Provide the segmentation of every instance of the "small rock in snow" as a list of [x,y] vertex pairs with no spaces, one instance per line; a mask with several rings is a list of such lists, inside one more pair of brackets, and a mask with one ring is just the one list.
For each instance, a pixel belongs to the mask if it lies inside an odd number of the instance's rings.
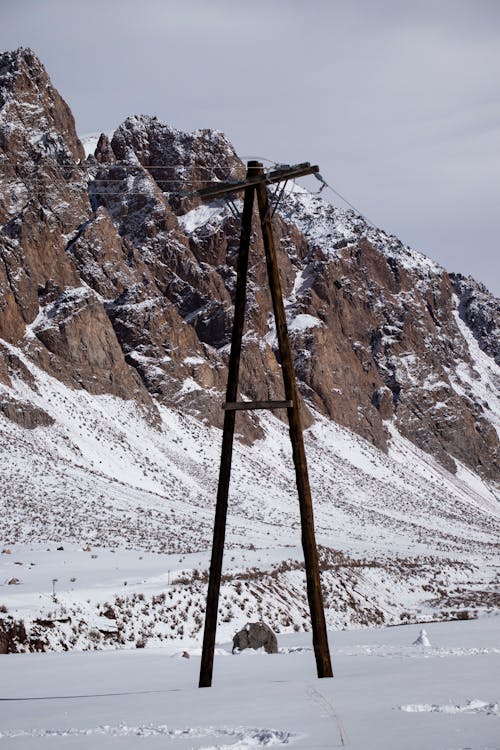
[[429,640],[425,629],[421,629],[418,637],[413,643],[413,645],[420,645],[426,647],[432,646]]

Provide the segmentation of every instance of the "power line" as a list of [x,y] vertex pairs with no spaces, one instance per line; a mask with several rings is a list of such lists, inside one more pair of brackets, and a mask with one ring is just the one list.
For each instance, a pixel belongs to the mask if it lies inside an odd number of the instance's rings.
[[[120,178],[94,177],[88,174],[89,165],[85,164],[73,164],[48,166],[49,174],[58,175],[68,183],[77,182],[77,178],[63,174],[65,170],[82,170],[81,179],[89,178],[87,185],[92,196],[99,197],[112,197],[140,195],[151,195],[152,190],[126,190],[106,191],[102,189],[106,184],[114,185],[119,184],[130,178],[144,179],[151,176],[156,185],[171,186],[191,186],[191,192],[161,188],[163,192],[170,196],[187,197],[196,197],[197,193],[196,187],[206,184],[211,185],[219,181],[225,183],[232,182],[232,178],[210,179],[178,178],[158,179],[150,174],[150,170],[201,169],[212,172],[216,169],[218,165],[211,166],[188,164],[157,164],[153,165],[131,164],[106,164],[96,168],[119,169],[130,172]],[[324,188],[328,189],[371,226],[377,228],[376,224],[354,204],[325,180],[319,172],[314,175],[322,184],[318,191],[309,191],[313,194],[319,195]],[[39,172],[38,165],[25,174],[12,175],[11,180],[36,180],[47,176]],[[267,162],[275,167],[282,166],[279,162],[266,157],[251,155],[236,155],[239,160],[252,158]],[[234,178],[235,188],[240,182],[238,178]],[[0,173],[6,165],[0,164]],[[137,174],[130,174],[131,170],[137,170]],[[98,190],[91,189],[95,184]]]
[[318,190],[316,194],[320,194],[325,187],[329,189],[343,201],[362,218],[369,224],[375,228],[378,226],[373,222],[364,214],[353,204],[349,201],[340,193],[336,190],[324,179],[320,173],[316,173],[314,176],[322,183],[322,187]]
[[240,160],[255,160],[268,162],[274,166],[275,166],[279,163],[276,161],[265,157],[254,155],[237,155]]

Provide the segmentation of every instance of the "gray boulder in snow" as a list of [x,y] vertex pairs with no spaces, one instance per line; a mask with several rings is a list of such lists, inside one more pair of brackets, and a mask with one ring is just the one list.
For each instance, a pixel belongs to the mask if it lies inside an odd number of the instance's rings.
[[249,648],[256,649],[264,648],[267,653],[277,653],[278,649],[276,636],[270,627],[266,624],[262,622],[256,622],[252,623],[247,623],[244,628],[234,635],[233,640],[233,652]]

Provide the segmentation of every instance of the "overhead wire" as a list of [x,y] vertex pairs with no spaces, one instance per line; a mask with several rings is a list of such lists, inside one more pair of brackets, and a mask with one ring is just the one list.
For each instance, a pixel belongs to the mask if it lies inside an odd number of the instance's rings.
[[353,210],[362,218],[369,224],[375,228],[378,226],[345,197],[335,189],[324,179],[320,173],[315,173],[314,175],[316,179],[320,181],[322,185],[316,194],[320,194],[325,187],[330,190]]
[[[152,170],[170,170],[192,168],[201,169],[212,173],[216,167],[221,165],[210,166],[199,164],[187,164],[183,163],[175,164],[134,164],[106,163],[102,164],[98,163],[89,165],[95,169],[101,168],[131,170],[135,169],[147,171]],[[79,164],[68,164],[48,165],[49,173],[61,173],[67,170],[88,170],[88,165],[84,163]],[[217,182],[213,178],[209,179],[192,179],[182,178],[163,180],[154,180],[157,182],[164,182],[184,184],[210,183]],[[236,156],[240,160],[253,158],[263,160],[275,166],[279,163],[264,157],[252,156]],[[127,177],[121,178],[95,178],[91,181],[120,182]],[[37,164],[25,172],[29,175],[38,173],[39,164]],[[233,179],[238,182],[237,178],[226,177],[219,180],[225,182],[229,182]],[[0,164],[0,172],[5,167],[10,165]]]
[[276,161],[268,158],[256,155],[237,155],[240,160],[255,160],[268,162],[273,165],[276,166],[279,162]]
[[[102,190],[103,186],[109,184],[121,184],[125,179],[146,177],[151,170],[174,170],[180,168],[185,169],[195,165],[177,164],[156,164],[152,165],[132,164],[106,164],[101,167],[113,168],[127,170],[129,173],[120,178],[91,177],[88,183],[89,189],[94,185],[100,189],[91,191],[93,196],[114,197],[124,195],[151,195],[151,190],[128,190],[106,191]],[[180,190],[169,190],[162,188],[163,192],[173,196],[186,197],[195,196],[197,191],[194,186],[210,185],[217,182],[226,183],[234,182],[236,187],[242,179],[228,177],[217,180],[211,179],[177,178],[161,179],[153,178],[157,185],[184,185],[193,187],[191,192]],[[354,204],[328,182],[324,178],[320,173],[314,173],[314,177],[322,183],[318,191],[309,191],[313,194],[318,195],[326,188],[336,196],[372,227],[377,228],[376,224]],[[87,164],[68,164],[55,167],[49,167],[50,173],[58,175],[67,182],[76,182],[75,177],[62,174],[67,170],[87,170]],[[253,159],[267,162],[274,167],[279,166],[280,162],[265,157],[254,155],[236,155],[241,160],[248,160]],[[36,166],[26,174],[18,175],[12,175],[12,179],[35,180],[41,176]],[[196,168],[205,170],[213,173],[214,166],[196,165]],[[131,170],[138,170],[137,175],[129,174]],[[5,165],[0,164],[0,174]],[[82,174],[82,179],[87,175]],[[270,171],[269,167],[264,171]]]

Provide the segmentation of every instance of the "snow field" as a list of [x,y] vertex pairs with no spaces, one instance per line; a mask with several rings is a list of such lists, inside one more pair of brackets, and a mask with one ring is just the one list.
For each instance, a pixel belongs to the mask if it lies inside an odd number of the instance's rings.
[[412,645],[419,632],[419,626],[411,626],[330,633],[335,679],[318,680],[308,636],[300,633],[279,636],[280,653],[271,656],[257,651],[231,656],[228,644],[217,644],[213,686],[209,689],[198,689],[199,657],[194,651],[185,659],[172,649],[59,654],[14,655],[3,658],[3,686],[0,692],[0,747],[29,749],[86,748],[96,750],[111,748],[175,748],[179,750],[245,749],[283,746],[306,750],[347,747],[357,750],[422,750],[466,750],[491,750],[500,747],[500,718],[498,714],[498,669],[500,665],[499,617],[488,617],[471,622],[433,623],[426,626],[431,646]]

